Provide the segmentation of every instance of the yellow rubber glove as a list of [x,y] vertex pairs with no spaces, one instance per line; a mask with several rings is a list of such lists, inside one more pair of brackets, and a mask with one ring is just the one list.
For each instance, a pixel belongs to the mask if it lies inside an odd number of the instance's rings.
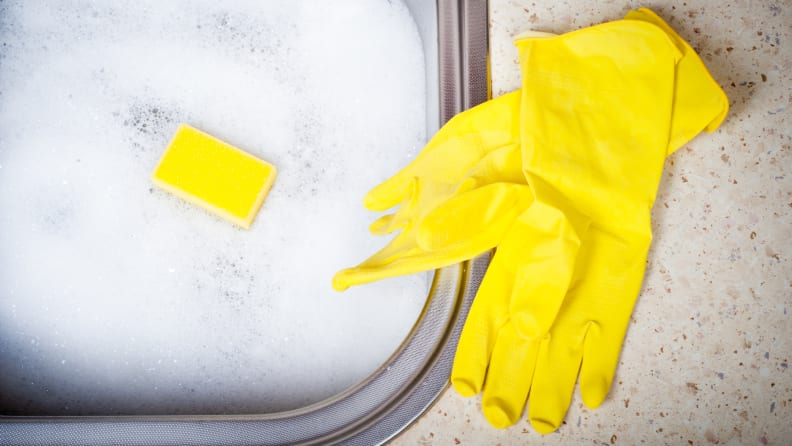
[[[352,286],[390,277],[438,268],[467,260],[475,256],[452,247],[431,251],[424,250],[416,241],[418,223],[425,214],[455,195],[474,189],[479,191],[470,197],[479,203],[478,213],[484,211],[490,202],[507,202],[511,198],[525,199],[523,194],[515,195],[507,185],[482,186],[492,183],[526,182],[520,168],[519,121],[520,92],[514,92],[489,101],[455,116],[434,136],[417,158],[401,171],[369,192],[364,199],[365,208],[375,211],[383,211],[400,204],[396,212],[376,220],[369,228],[373,234],[387,234],[397,230],[402,230],[387,246],[357,266],[339,271],[333,279],[333,287],[340,291]],[[506,225],[511,224],[509,219],[501,219]]]
[[[529,186],[524,186],[526,196],[535,195],[535,200],[506,233],[479,290],[461,337],[451,381],[461,394],[470,396],[483,391],[482,405],[485,416],[496,427],[506,427],[519,419],[530,389],[531,399],[529,418],[539,432],[546,433],[558,428],[566,413],[579,371],[583,402],[594,408],[604,400],[612,379],[626,327],[640,287],[651,235],[649,218],[665,156],[703,129],[715,130],[729,109],[726,98],[691,48],[650,10],[639,10],[627,16],[632,19],[608,23],[556,37],[518,40],[524,85],[521,118],[523,166]],[[474,234],[453,223],[453,215],[467,215],[465,195],[459,195],[423,218],[418,238],[427,249],[466,245],[471,252],[486,250],[498,234]]]
[[[427,230],[428,237],[416,239],[416,224],[434,207],[467,190],[496,181],[507,181],[524,184],[525,180],[518,171],[520,167],[517,152],[518,136],[519,92],[513,92],[461,114],[453,119],[436,135],[417,159],[402,171],[370,192],[363,201],[370,210],[381,211],[401,203],[397,211],[374,222],[370,229],[373,234],[387,234],[399,229],[403,230],[388,245],[358,266],[340,271],[332,281],[336,290],[389,277],[438,268],[469,259],[494,247],[503,239],[505,227],[522,211],[520,206],[504,206],[509,202],[527,205],[533,200],[530,194],[518,193],[516,188],[504,185],[493,186],[465,198],[468,213],[462,214],[457,210],[457,222],[446,221],[442,231]],[[726,107],[721,106],[722,96],[713,91],[715,85],[698,57],[684,57],[676,69],[682,73],[690,72],[689,81],[675,84],[674,99],[677,111],[672,118],[682,124],[672,123],[670,153],[701,130],[684,125],[695,121],[695,113],[702,109],[721,109],[725,115]],[[647,9],[630,12],[625,18],[646,21],[658,25],[683,49],[689,47],[668,25]],[[470,243],[464,248],[443,245],[443,240],[430,240],[445,233],[446,238],[469,241],[471,237],[487,238],[476,253],[470,250]],[[556,306],[541,306],[552,316]],[[546,33],[532,33],[536,36],[553,36]]]

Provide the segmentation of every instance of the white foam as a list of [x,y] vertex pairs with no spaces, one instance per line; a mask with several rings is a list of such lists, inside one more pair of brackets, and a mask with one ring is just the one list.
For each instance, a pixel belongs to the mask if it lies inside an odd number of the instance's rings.
[[[339,294],[329,288],[333,272],[365,259],[385,242],[366,233],[373,216],[361,207],[362,194],[398,169],[419,150],[425,138],[423,57],[419,37],[407,10],[400,2],[360,0],[326,3],[307,0],[274,2],[240,1],[229,6],[212,1],[24,1],[0,2],[0,302],[0,395],[26,399],[38,410],[66,413],[158,413],[283,410],[326,398],[358,382],[381,365],[407,335],[424,302],[427,286],[426,275],[387,280]],[[149,176],[179,123],[184,121],[275,164],[280,173],[252,228],[247,232],[152,187]]]

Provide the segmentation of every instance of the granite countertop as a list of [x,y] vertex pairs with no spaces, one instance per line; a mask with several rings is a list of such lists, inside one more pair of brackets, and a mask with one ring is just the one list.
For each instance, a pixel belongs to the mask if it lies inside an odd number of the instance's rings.
[[730,99],[730,114],[716,133],[700,135],[668,159],[653,213],[654,238],[642,289],[622,351],[621,360],[608,398],[598,410],[585,408],[577,391],[565,422],[557,432],[543,436],[533,430],[525,415],[518,424],[501,431],[488,426],[480,411],[480,397],[465,399],[449,388],[428,412],[390,444],[396,445],[517,444],[790,444],[792,440],[792,268],[792,74],[792,3],[781,1],[737,1],[689,0],[685,2],[541,1],[489,0],[493,95],[497,96],[520,87],[517,53],[511,42],[517,33],[529,29],[559,33],[622,17],[630,9],[649,6],[670,23],[697,50]]

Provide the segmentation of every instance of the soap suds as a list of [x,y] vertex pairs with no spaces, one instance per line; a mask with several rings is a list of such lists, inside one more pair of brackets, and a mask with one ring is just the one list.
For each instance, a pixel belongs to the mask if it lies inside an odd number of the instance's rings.
[[[420,39],[406,7],[398,2],[358,0],[324,4],[308,1],[234,2],[232,7],[209,1],[147,1],[121,2],[55,1],[5,1],[0,4],[0,372],[0,392],[3,408],[32,413],[84,414],[265,412],[290,409],[326,398],[366,378],[395,351],[419,315],[428,289],[427,275],[396,278],[335,294],[330,285],[335,270],[356,264],[381,247],[386,240],[368,235],[367,226],[376,216],[364,210],[360,202],[366,191],[401,168],[425,141],[424,67]],[[276,165],[280,173],[251,230],[242,230],[152,186],[149,176],[180,122],[185,122]]]

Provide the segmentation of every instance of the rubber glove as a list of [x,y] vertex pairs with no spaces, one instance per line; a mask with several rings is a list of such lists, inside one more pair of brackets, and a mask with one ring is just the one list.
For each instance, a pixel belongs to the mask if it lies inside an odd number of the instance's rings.
[[[482,405],[485,416],[495,427],[506,427],[519,419],[530,389],[531,395],[529,418],[539,433],[555,431],[566,414],[579,371],[583,403],[596,408],[607,395],[631,311],[639,291],[651,236],[649,217],[665,156],[703,129],[712,131],[720,124],[728,108],[727,99],[691,48],[650,10],[639,10],[628,15],[631,20],[618,21],[551,38],[531,38],[518,41],[524,85],[521,122],[524,171],[529,185],[523,187],[535,200],[506,233],[482,283],[461,336],[451,380],[459,393],[469,396],[484,391]],[[471,252],[485,251],[497,236],[444,230],[451,215],[465,212],[465,195],[461,195],[437,208],[422,221],[419,238],[428,249],[467,245]],[[552,233],[557,234],[556,243],[566,248],[557,252],[546,250]]]
[[[467,197],[476,206],[467,206],[468,212],[460,220],[468,223],[445,222],[444,231],[425,230],[429,236],[416,239],[416,223],[436,205],[467,190],[496,181],[526,182],[518,175],[515,147],[519,140],[517,126],[519,92],[514,92],[461,114],[452,120],[433,138],[419,157],[400,173],[377,187],[366,196],[364,203],[371,210],[382,211],[402,202],[397,211],[374,222],[369,229],[375,234],[388,234],[399,229],[403,231],[384,248],[357,266],[340,271],[333,280],[333,286],[338,290],[384,278],[438,268],[469,259],[492,248],[503,239],[504,227],[522,210],[520,206],[509,207],[506,203],[531,203],[530,192],[519,192],[512,186],[494,186]],[[687,76],[690,81],[676,84],[675,101],[693,101],[679,105],[673,118],[684,123],[695,119],[691,114],[701,108],[711,109],[720,107],[721,96],[712,93],[712,81],[704,69],[705,77]],[[467,248],[462,252],[460,247],[444,246],[442,240],[430,241],[439,233],[458,240],[467,240],[460,234],[453,234],[454,230],[489,237],[476,253]],[[689,47],[665,22],[647,9],[629,12],[626,18],[645,21],[659,25],[682,48]],[[671,147],[679,147],[701,129],[672,124]],[[701,73],[703,65],[698,57],[687,57],[682,59],[677,69],[682,72]],[[535,36],[553,36],[547,33],[531,33]],[[555,307],[544,306],[551,315]]]
[[[520,92],[513,92],[491,100],[455,116],[433,137],[417,158],[401,171],[370,191],[364,198],[364,206],[370,210],[381,211],[400,205],[395,213],[380,218],[369,227],[373,234],[387,234],[397,230],[402,230],[388,245],[357,266],[340,271],[333,277],[333,287],[340,291],[352,286],[398,275],[408,274],[442,267],[468,260],[476,255],[453,247],[427,251],[417,243],[418,224],[424,215],[453,196],[476,189],[468,198],[474,212],[487,214],[489,203],[508,203],[512,200],[525,201],[531,198],[523,193],[515,194],[509,183],[514,182],[526,183],[521,168],[521,149],[519,143],[519,120]],[[500,218],[504,225],[510,225],[515,215],[510,218]],[[494,222],[489,220],[482,223],[491,226]]]

